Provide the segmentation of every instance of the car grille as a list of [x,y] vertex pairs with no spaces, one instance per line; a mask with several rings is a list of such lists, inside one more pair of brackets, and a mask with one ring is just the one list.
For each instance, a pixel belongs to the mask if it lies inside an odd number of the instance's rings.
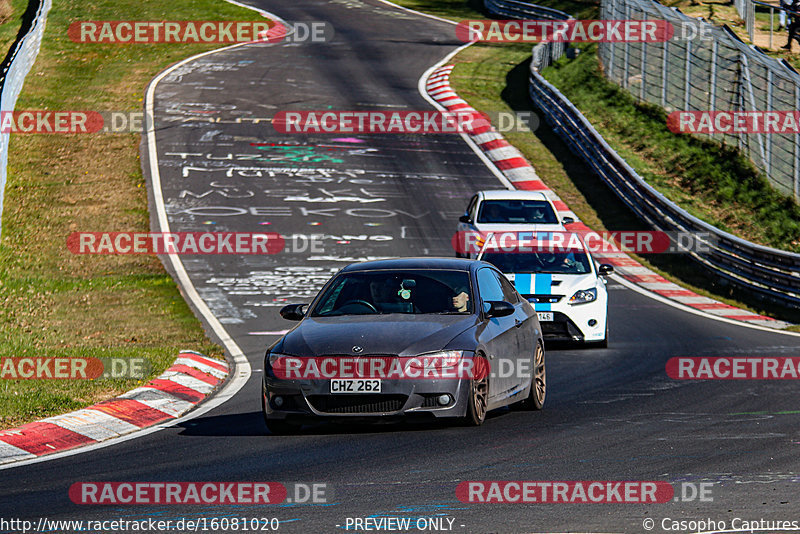
[[442,395],[447,393],[427,393],[422,395],[423,397],[423,401],[420,407],[423,408],[445,408],[450,406],[454,403],[451,396],[450,401],[447,405],[439,405],[438,398]]
[[522,296],[530,302],[535,303],[556,303],[560,301],[565,295],[538,294],[527,294]]
[[544,321],[540,322],[543,337],[546,339],[563,339],[582,340],[583,336],[580,331],[570,318],[561,312],[553,312],[553,321]]
[[397,412],[402,408],[408,398],[404,395],[360,394],[343,394],[341,395],[312,395],[306,398],[313,408],[319,412],[326,413],[352,414],[361,413],[378,413]]
[[550,321],[540,323],[542,330],[543,336],[570,336],[570,334],[567,322],[548,322]]
[[437,401],[438,394],[432,394],[434,395],[427,394],[429,395],[424,395],[424,399],[421,407],[425,408],[434,407],[440,407]]

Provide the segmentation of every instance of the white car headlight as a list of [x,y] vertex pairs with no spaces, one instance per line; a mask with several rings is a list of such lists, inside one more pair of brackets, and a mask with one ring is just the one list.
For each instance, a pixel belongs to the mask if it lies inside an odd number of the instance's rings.
[[588,303],[596,300],[597,296],[597,288],[590,288],[592,289],[582,290],[576,291],[570,298],[568,302],[570,304],[579,304]]

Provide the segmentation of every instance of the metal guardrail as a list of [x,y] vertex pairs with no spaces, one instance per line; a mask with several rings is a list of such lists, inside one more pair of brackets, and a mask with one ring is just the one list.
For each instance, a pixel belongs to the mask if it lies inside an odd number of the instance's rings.
[[529,92],[532,99],[543,112],[547,121],[576,154],[580,156],[611,189],[642,219],[658,230],[699,233],[706,232],[715,238],[705,243],[709,252],[703,253],[692,252],[690,256],[715,274],[731,282],[757,292],[770,299],[789,306],[800,307],[800,255],[750,243],[718,229],[688,213],[645,182],[610,146],[569,100],[539,74],[537,66],[532,64]]
[[[607,20],[651,20],[664,21],[676,28],[676,36],[665,42],[601,42],[598,46],[605,76],[639,99],[672,111],[722,112],[726,113],[788,111],[797,110],[800,102],[800,74],[787,63],[767,55],[757,47],[746,44],[727,26],[719,27],[688,16],[653,0],[601,0],[601,18]],[[737,147],[764,174],[772,187],[800,203],[800,133],[793,132],[753,133],[731,130],[700,135]],[[692,25],[698,33],[691,37]]]
[[[29,21],[30,27],[20,29],[24,36],[15,42],[12,49],[6,59],[0,82],[0,109],[4,113],[13,111],[22,88],[25,78],[33,65],[38,54],[46,23],[47,14],[51,8],[51,0],[37,0],[35,16]],[[3,193],[5,189],[7,174],[8,149],[10,137],[10,133],[0,133],[0,216],[3,209]]]
[[539,74],[537,65],[532,64],[529,93],[536,104],[544,113],[546,120],[567,143],[636,214],[655,228],[662,231],[707,232],[716,239],[706,242],[709,251],[702,254],[692,251],[691,256],[717,275],[786,305],[800,307],[800,255],[750,243],[718,229],[688,213],[645,182],[605,141],[569,100]]
[[[794,307],[800,307],[800,255],[751,243],[714,227],[688,213],[644,181],[611,147],[569,100],[541,76],[539,70],[561,55],[556,49],[557,43],[540,43],[533,48],[529,88],[530,97],[544,114],[546,120],[578,156],[582,158],[634,213],[653,227],[663,231],[677,231],[708,234],[714,237],[706,243],[708,252],[690,252],[691,257],[711,272],[732,283],[760,294],[766,299]],[[515,14],[508,10],[509,0],[485,0],[487,9],[494,14],[517,18],[527,18],[532,11],[530,5]],[[493,4],[505,4],[503,12],[492,11]]]
[[[484,0],[484,6],[489,13],[495,16],[513,19],[554,20],[572,20],[573,17],[561,11],[516,0]],[[564,54],[568,46],[568,43],[558,42],[546,49],[547,55],[541,55],[536,61],[544,62],[548,65],[555,61]],[[540,53],[545,52],[545,49],[541,49]]]
[[484,0],[484,5],[488,12],[496,16],[505,16],[513,19],[560,20],[567,20],[573,17],[561,11],[516,0]]

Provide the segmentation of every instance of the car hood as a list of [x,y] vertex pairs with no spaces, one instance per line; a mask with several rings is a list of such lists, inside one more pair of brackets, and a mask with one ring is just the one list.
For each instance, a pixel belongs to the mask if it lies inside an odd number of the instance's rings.
[[477,323],[477,317],[473,315],[415,315],[390,314],[386,315],[357,315],[330,317],[306,317],[298,327],[286,334],[282,342],[275,347],[276,352],[296,356],[354,355],[353,347],[358,346],[363,349],[359,354],[366,355],[375,354],[409,356],[443,349],[457,336]]
[[523,295],[536,294],[564,295],[568,298],[576,291],[595,287],[597,283],[596,275],[592,273],[580,274],[549,274],[545,273],[535,274],[524,274],[516,273],[505,275],[514,285],[518,292]]

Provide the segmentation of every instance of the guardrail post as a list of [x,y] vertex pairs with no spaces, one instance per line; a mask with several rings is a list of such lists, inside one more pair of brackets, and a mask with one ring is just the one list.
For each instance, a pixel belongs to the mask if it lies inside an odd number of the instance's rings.
[[668,46],[669,43],[666,39],[663,43],[662,52],[662,65],[661,88],[661,106],[665,108],[667,104],[666,99],[667,77],[667,69],[669,49]]
[[[609,54],[608,67],[609,78],[614,80],[614,63],[616,51],[615,47],[615,43],[612,41],[608,41],[606,44],[608,47]],[[616,11],[616,5],[615,1],[611,1],[611,19]]]
[[[772,148],[773,144],[772,140],[773,136],[769,132],[765,132],[766,142],[766,173],[768,177],[771,173],[772,167]],[[767,111],[773,111],[773,73],[769,68],[767,71]]]
[[769,48],[772,49],[773,45],[773,39],[774,17],[774,8],[770,6],[770,33],[769,44]]
[[640,98],[641,102],[645,100],[646,69],[647,46],[648,46],[646,42],[642,41],[640,45],[641,47],[641,65],[640,69],[641,73]]
[[[629,65],[629,54],[630,44],[626,38],[624,45],[624,52],[623,83],[623,87],[627,89],[628,87]],[[630,6],[626,4],[625,11],[625,16],[626,20],[630,20]]]
[[718,44],[717,40],[715,38],[712,43],[711,64],[710,86],[709,95],[709,111],[716,111],[716,99],[717,77],[717,66]]
[[[794,198],[796,202],[800,202],[800,133],[795,133],[794,152]],[[800,109],[800,86],[795,86],[795,101],[798,109]]]
[[691,41],[687,39],[686,44],[685,53],[685,77],[684,106],[684,110],[689,110],[690,87],[691,65]]
[[[750,109],[752,111],[757,111],[754,92],[752,82],[750,75],[749,63],[746,55],[740,54],[742,61],[742,71],[748,93]],[[761,160],[763,166],[769,177],[769,164],[767,161],[765,147],[764,136],[769,137],[768,135],[755,133],[756,137],[758,141],[759,153]],[[771,84],[768,84],[771,88]]]

